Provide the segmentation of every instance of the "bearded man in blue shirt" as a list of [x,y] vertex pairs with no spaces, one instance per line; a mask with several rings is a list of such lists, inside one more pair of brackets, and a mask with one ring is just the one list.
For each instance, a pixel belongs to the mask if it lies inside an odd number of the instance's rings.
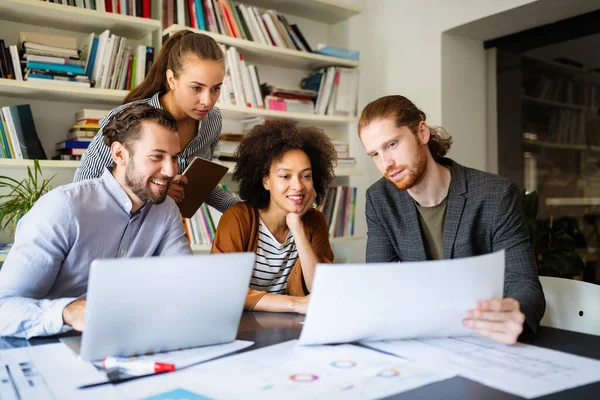
[[89,268],[93,259],[193,254],[186,238],[179,209],[167,193],[171,181],[178,172],[177,160],[180,150],[177,122],[169,113],[145,104],[137,104],[124,110],[113,118],[103,130],[104,141],[109,147],[114,163],[112,169],[106,169],[100,178],[73,183],[59,187],[42,196],[32,208],[18,223],[14,244],[0,271],[0,335],[22,337],[44,336],[56,334],[71,328],[83,332]]

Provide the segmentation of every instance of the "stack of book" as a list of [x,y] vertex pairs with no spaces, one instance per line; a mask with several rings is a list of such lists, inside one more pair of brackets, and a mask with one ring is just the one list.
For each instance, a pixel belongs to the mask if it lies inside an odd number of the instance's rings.
[[23,74],[24,80],[64,84],[73,86],[90,87],[89,77],[85,74],[86,60],[81,60],[81,53],[74,37],[57,36],[31,32],[20,32],[19,45],[22,54]]
[[356,158],[350,157],[349,152],[349,144],[346,142],[333,140],[334,147],[337,153],[338,162],[338,166],[343,168],[347,168],[356,164]]
[[221,44],[220,46],[226,58],[226,73],[221,90],[221,94],[217,104],[229,104],[244,107],[264,108],[263,98],[261,94],[257,69],[255,65],[247,65],[243,57],[235,47],[227,47]]
[[230,0],[198,0],[194,1],[172,0],[164,0],[163,25],[165,29],[174,24],[183,25],[240,39],[249,40],[268,46],[273,46],[308,52],[312,52],[312,49],[297,25],[289,23],[285,16],[273,10],[262,11],[257,8],[243,4],[236,5]]
[[234,155],[239,145],[246,135],[242,133],[221,133],[220,138],[214,153],[213,158],[219,161],[231,162],[235,161]]
[[62,160],[79,160],[100,128],[99,121],[104,115],[108,114],[109,110],[83,109],[75,113],[75,122],[73,126],[68,132],[66,140],[56,143],[55,148],[58,153],[53,159]]
[[328,188],[324,201],[318,208],[324,215],[329,227],[329,237],[345,237],[354,235],[357,189],[356,187],[342,186]]
[[30,104],[7,107],[2,107],[0,113],[0,158],[25,159],[46,159],[46,155],[39,139],[34,122]]
[[115,0],[41,0],[50,3],[60,4],[104,12],[147,18],[151,18],[151,0],[137,0],[133,1]]
[[315,111],[314,104],[315,99],[318,93],[317,91],[299,88],[294,88],[284,87],[265,83],[261,85],[261,92],[264,97],[264,101],[267,109],[290,112],[314,114]]

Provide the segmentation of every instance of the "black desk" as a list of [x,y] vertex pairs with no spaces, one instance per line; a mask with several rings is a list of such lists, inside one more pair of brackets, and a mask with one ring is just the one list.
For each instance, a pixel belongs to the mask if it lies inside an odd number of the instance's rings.
[[[244,312],[238,332],[238,339],[254,341],[255,345],[243,351],[251,350],[298,338],[302,327],[299,322],[303,321],[304,316],[293,314],[288,314],[253,312]],[[483,399],[487,400],[504,399],[517,399],[518,397],[490,388],[464,378],[456,377],[444,381],[432,384],[391,397],[389,399],[442,399],[446,400]],[[537,337],[533,340],[526,342],[534,345],[600,360],[600,336],[585,335],[574,332],[542,327]],[[600,382],[595,383],[542,397],[539,399],[600,399]],[[18,339],[2,339],[4,347],[18,347],[28,345],[27,341]],[[32,339],[29,344],[35,345],[56,342],[57,337]]]

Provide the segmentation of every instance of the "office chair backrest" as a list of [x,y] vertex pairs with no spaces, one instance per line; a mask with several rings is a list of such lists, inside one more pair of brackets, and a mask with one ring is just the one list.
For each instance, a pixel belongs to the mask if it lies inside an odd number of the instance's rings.
[[541,322],[541,326],[546,326],[589,334],[600,335],[600,286],[585,282],[568,279],[549,277],[539,277],[544,291],[546,302],[546,309],[545,314]]

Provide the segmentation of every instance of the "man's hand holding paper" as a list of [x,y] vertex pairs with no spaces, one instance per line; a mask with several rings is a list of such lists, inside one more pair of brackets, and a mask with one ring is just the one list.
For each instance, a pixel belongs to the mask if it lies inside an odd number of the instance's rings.
[[467,317],[463,321],[463,325],[472,329],[476,332],[482,335],[506,344],[515,344],[519,336],[523,330],[523,324],[525,320],[525,316],[520,310],[520,306],[517,300],[510,298],[503,299],[483,300],[476,303],[475,308],[467,312]]

